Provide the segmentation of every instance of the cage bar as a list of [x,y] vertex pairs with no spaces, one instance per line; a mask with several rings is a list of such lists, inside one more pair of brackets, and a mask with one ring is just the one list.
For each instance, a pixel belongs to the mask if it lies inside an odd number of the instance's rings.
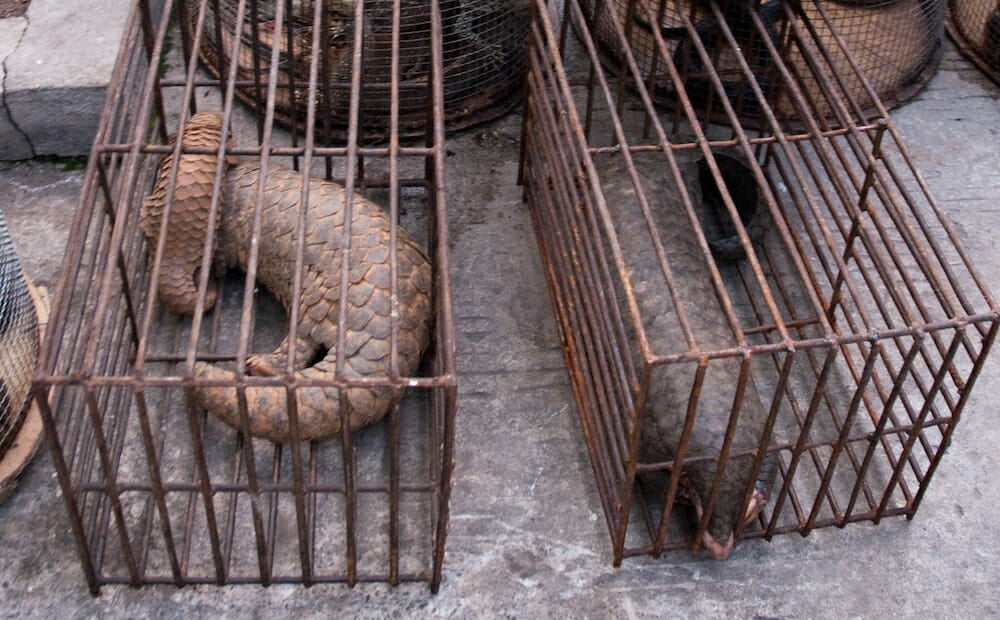
[[[315,53],[309,66],[305,120],[301,137],[276,128],[279,46],[271,50],[269,72],[257,84],[267,94],[264,107],[250,110],[238,102],[239,76],[233,64],[215,76],[198,64],[199,42],[220,29],[218,1],[134,3],[114,70],[54,300],[48,338],[33,385],[87,583],[94,594],[107,584],[302,584],[424,581],[436,593],[441,582],[452,472],[456,386],[447,232],[440,7],[429,2],[428,77],[423,86],[426,123],[419,139],[402,140],[400,79],[391,80],[385,144],[371,145],[362,134],[360,119],[365,41],[359,34],[371,3],[356,3],[348,140],[338,145],[317,146],[323,123],[316,94],[330,86]],[[215,162],[204,191],[211,197],[208,230],[224,215],[222,193],[232,184],[226,169],[232,159],[259,165],[258,188],[284,175],[297,181],[290,204],[309,204],[312,177],[344,186],[344,221],[352,222],[363,195],[385,208],[389,243],[384,246],[394,301],[398,290],[405,230],[426,250],[431,321],[426,354],[412,373],[402,366],[402,302],[393,301],[384,338],[390,361],[386,373],[355,374],[345,370],[349,314],[341,308],[329,317],[340,334],[333,373],[306,375],[296,369],[314,363],[289,352],[273,377],[242,370],[250,356],[269,352],[284,338],[295,341],[307,274],[306,236],[320,229],[308,227],[306,209],[298,209],[286,256],[292,268],[284,313],[279,291],[268,291],[257,281],[277,260],[262,253],[262,236],[278,234],[260,223],[263,197],[250,205],[257,222],[241,273],[209,268],[221,252],[208,234],[201,247],[193,315],[177,315],[156,296],[160,280],[166,277],[166,232],[148,240],[140,229],[140,206],[150,191],[160,158],[202,154]],[[314,388],[334,390],[342,430],[361,408],[347,394],[358,387],[395,395],[384,417],[355,432],[341,430],[329,438],[305,440],[305,393]],[[276,393],[277,415],[287,419],[288,437],[277,442],[250,434],[250,398]],[[211,148],[168,138],[200,111],[218,111],[227,130]],[[198,392],[214,384],[235,390],[237,421],[226,425],[199,405]],[[346,225],[337,282],[343,284],[349,267],[368,259]],[[183,198],[177,166],[168,166],[164,219],[179,212]],[[400,50],[401,3],[378,3],[391,14],[393,55]],[[199,374],[200,362],[236,370],[219,379]],[[240,0],[238,16],[255,10],[255,0]],[[219,291],[213,308],[209,290]]]
[[[601,1],[567,0],[558,9],[540,0],[534,3],[521,174],[563,342],[564,354],[617,565],[626,557],[702,547],[715,509],[743,514],[762,489],[769,496],[762,512],[734,532],[744,540],[916,514],[997,333],[997,306],[908,155],[877,91],[844,36],[836,36],[831,3],[781,3],[781,37],[770,37],[766,10],[733,14],[733,5],[711,1],[675,14],[677,33],[651,29],[647,48],[633,47],[636,27],[657,21],[672,4],[633,0],[619,18],[610,19]],[[650,455],[652,412],[667,410],[673,422],[669,454]],[[702,514],[689,516],[687,471],[714,471],[701,493]],[[682,62],[667,35],[686,36],[691,56]],[[729,472],[744,473],[738,495],[722,495]],[[715,19],[718,37],[699,37],[699,15]],[[674,100],[661,106],[660,87],[672,89]],[[743,124],[748,104],[754,109],[754,123]],[[754,63],[770,67],[766,84]],[[614,63],[605,55],[608,45],[617,51]]]

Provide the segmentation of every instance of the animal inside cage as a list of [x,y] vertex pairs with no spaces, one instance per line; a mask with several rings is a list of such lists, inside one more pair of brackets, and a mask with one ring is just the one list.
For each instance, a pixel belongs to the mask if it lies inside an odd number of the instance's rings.
[[[128,21],[53,303],[50,334],[34,389],[39,399],[62,491],[88,583],[94,594],[105,584],[344,583],[426,581],[434,592],[440,583],[448,518],[456,396],[445,205],[440,16],[432,1],[429,76],[426,107],[435,111],[419,145],[402,145],[398,117],[391,117],[386,147],[362,146],[358,132],[344,147],[317,147],[318,109],[309,110],[303,139],[274,127],[276,76],[263,84],[271,103],[260,117],[236,105],[236,72],[219,81],[200,74],[192,48],[160,61],[184,4],[167,0],[160,15],[149,2],[136,2]],[[358,71],[350,93],[352,129],[359,121]]]
[[965,56],[972,60],[978,66],[993,80],[1000,84],[1000,3],[993,0],[949,0],[946,25],[948,33]]
[[[743,129],[732,105],[720,125],[703,124],[697,98],[686,89],[673,55],[660,47],[659,67],[674,80],[679,106],[661,111],[640,63],[630,62],[624,77],[606,69],[585,1],[567,0],[564,16],[575,21],[579,36],[571,38],[544,1],[536,1],[532,33],[522,177],[560,330],[577,409],[612,542],[615,565],[629,556],[703,547],[721,560],[739,540],[916,514],[997,333],[997,306],[911,162],[890,119],[883,115],[860,124],[848,122],[857,111],[849,77],[838,74],[820,34],[826,24],[813,22],[805,11],[788,24],[812,73],[802,76],[776,55],[770,60],[797,112],[792,129],[763,98],[760,115],[769,122],[754,131]],[[702,57],[715,97],[724,97],[723,70]],[[808,92],[811,84],[823,85],[821,102]],[[748,61],[737,63],[746,76]]]
[[[193,32],[201,19],[206,25],[196,46],[209,69],[217,75],[226,75],[231,64],[235,64],[238,83],[237,95],[262,114],[269,95],[262,85],[275,67],[278,87],[274,94],[276,119],[283,124],[300,126],[306,122],[308,83],[317,79],[317,139],[325,143],[345,141],[349,128],[349,102],[354,54],[361,54],[362,109],[358,130],[368,139],[377,141],[387,139],[389,118],[395,114],[401,135],[422,136],[429,117],[427,92],[431,78],[429,47],[432,34],[429,0],[370,0],[366,2],[298,0],[292,2],[219,0],[186,0],[186,26]],[[443,0],[439,2],[444,70],[438,75],[445,92],[445,122],[447,130],[456,130],[497,117],[520,103],[525,65],[525,40],[529,9],[528,0]],[[318,56],[317,74],[310,75],[312,56]],[[390,99],[391,88],[398,88],[398,100]]]
[[[808,65],[812,57],[831,66],[858,109],[858,121],[867,113],[878,113],[876,105],[896,106],[915,95],[932,76],[940,60],[945,8],[943,0],[901,0],[801,2],[778,0],[757,3],[721,2],[718,10],[710,10],[707,3],[682,0],[585,0],[582,11],[593,26],[594,39],[605,63],[605,69],[627,76],[630,53],[655,101],[666,106],[677,106],[677,88],[659,56],[670,55],[681,74],[687,95],[698,103],[708,117],[725,118],[720,99],[712,94],[711,73],[705,65],[712,64],[744,126],[768,122],[760,117],[758,98],[765,98],[785,124],[796,120],[799,111],[789,92],[780,87],[784,79],[772,58],[780,54],[783,66],[802,81],[802,95],[808,98],[817,115],[836,118],[836,111],[823,107],[827,99],[825,83],[810,81],[815,69]],[[733,55],[733,40],[745,51]],[[755,86],[741,64],[747,64]],[[802,33],[807,26],[816,30]]]

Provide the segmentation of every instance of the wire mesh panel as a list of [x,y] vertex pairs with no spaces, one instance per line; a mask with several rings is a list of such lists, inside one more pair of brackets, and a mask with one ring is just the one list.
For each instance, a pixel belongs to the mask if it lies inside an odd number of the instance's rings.
[[[777,47],[766,48],[778,87],[797,107],[790,127],[764,96],[719,4],[704,3],[719,20],[719,33],[734,64],[715,65],[705,48],[697,46],[708,91],[690,90],[673,53],[658,36],[660,72],[671,77],[678,104],[666,113],[656,107],[648,76],[628,48],[625,22],[615,27],[628,75],[606,70],[586,5],[567,0],[562,25],[543,1],[536,2],[532,32],[522,176],[558,320],[578,411],[614,549],[614,559],[681,548],[706,549],[719,560],[728,556],[735,541],[916,513],[997,332],[997,308],[908,157],[876,93],[867,92],[880,114],[866,121],[848,84],[863,77],[837,74],[820,32],[828,26],[805,10],[786,19],[789,41],[801,52],[808,76],[784,62]],[[722,75],[734,66],[752,87],[763,123],[755,132],[743,129]],[[706,95],[722,101],[722,124],[703,123]],[[748,22],[764,37],[767,24],[755,17]],[[574,20],[577,36],[570,35],[566,20]]]
[[[167,0],[160,14],[141,1],[133,9],[114,72],[53,306],[50,334],[34,393],[51,392],[51,404],[38,399],[89,588],[96,593],[102,584],[342,583],[424,581],[436,592],[441,576],[448,516],[456,392],[445,208],[440,36],[428,37],[429,77],[423,94],[432,113],[425,135],[417,143],[401,143],[399,117],[390,116],[386,147],[360,146],[361,73],[356,49],[350,92],[350,141],[341,148],[318,148],[318,107],[310,106],[302,137],[275,130],[276,59],[265,83],[269,104],[258,117],[237,105],[235,67],[221,80],[202,74],[193,51],[211,26],[209,2],[197,5],[196,28],[182,35],[173,27],[185,5]],[[393,54],[399,53],[401,11],[397,1],[393,11]],[[432,35],[441,31],[440,14],[431,2]],[[306,101],[317,101],[318,81],[312,80]],[[399,88],[388,95],[398,111]]]
[[[809,81],[813,71],[808,64],[813,57],[831,65],[862,110],[874,111],[873,89],[882,103],[892,107],[912,97],[932,75],[940,58],[945,6],[942,0],[879,0],[872,2],[790,2],[775,0],[752,4],[757,18],[752,18],[740,2],[724,8],[732,37],[739,41],[764,97],[769,98],[776,113],[786,121],[797,117],[796,103],[780,88],[768,48],[780,49],[785,66],[803,79],[803,94],[813,100],[818,115],[835,116],[835,111],[822,107],[825,97],[822,84]],[[581,5],[594,27],[594,37],[609,69],[626,76],[626,43],[658,103],[676,104],[676,91],[665,67],[658,60],[662,44],[680,69],[689,95],[701,99],[709,111],[722,115],[709,95],[711,88],[698,48],[704,47],[717,68],[730,100],[739,110],[744,125],[760,122],[755,98],[720,27],[721,14],[713,14],[705,3],[683,0],[587,0]],[[800,12],[815,30],[808,39],[797,36],[790,24]],[[619,39],[616,33],[618,24],[625,24],[626,40]],[[851,51],[850,56],[840,51],[841,44]],[[759,31],[752,22],[762,23]]]
[[976,63],[993,80],[1000,83],[1000,4],[992,0],[950,0],[948,5],[947,26],[948,33],[965,55]]
[[[375,0],[364,3],[337,0],[251,1],[240,14],[237,0],[213,0],[208,15],[208,24],[199,48],[209,68],[218,75],[225,75],[234,58],[240,83],[236,94],[262,112],[268,95],[261,81],[266,81],[277,30],[281,30],[275,110],[277,119],[286,125],[306,122],[306,100],[311,58],[318,56],[318,138],[326,142],[345,140],[349,129],[349,99],[355,35],[362,40],[363,94],[364,105],[359,121],[362,133],[374,140],[386,139],[391,112],[390,87],[395,75],[399,83],[399,131],[405,135],[421,135],[429,114],[425,92],[431,75],[428,51],[432,34],[429,0],[405,0],[400,4],[401,20],[398,53],[392,54],[392,1]],[[445,93],[445,120],[447,129],[456,129],[491,119],[518,104],[522,90],[529,5],[526,0],[444,0],[440,2],[443,68],[441,76]],[[196,26],[198,0],[187,0],[187,25]],[[276,5],[286,4],[279,20]]]

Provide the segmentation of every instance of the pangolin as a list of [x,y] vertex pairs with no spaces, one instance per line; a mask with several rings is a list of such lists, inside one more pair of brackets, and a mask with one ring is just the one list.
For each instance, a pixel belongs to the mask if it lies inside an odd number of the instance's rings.
[[[293,290],[303,175],[272,163],[264,180],[261,234],[254,236],[253,221],[262,170],[258,164],[241,164],[227,170],[216,241],[215,265],[245,270],[252,241],[258,244],[257,280],[277,297],[288,312],[294,295],[299,301],[298,329],[293,343],[286,338],[273,353],[247,357],[247,374],[276,375],[283,373],[290,348],[295,350],[296,397],[299,440],[324,439],[341,432],[340,389],[317,383],[335,380],[340,304],[347,303],[343,353],[345,378],[381,378],[391,375],[391,346],[393,321],[395,317],[399,377],[413,376],[428,342],[432,316],[430,264],[421,246],[400,227],[396,228],[396,290],[392,290],[390,219],[382,208],[359,194],[353,194],[349,253],[342,246],[345,221],[345,188],[331,181],[309,178],[301,290]],[[290,441],[289,404],[284,387],[248,387],[246,393],[250,434],[280,442]],[[194,368],[197,379],[231,384],[223,387],[199,386],[193,390],[198,404],[234,428],[241,428],[234,371],[197,361]],[[346,387],[351,431],[379,420],[399,398],[401,391],[387,386]],[[197,145],[215,144],[221,134],[221,118],[215,113],[196,113],[183,130],[186,146],[190,135],[205,136]],[[204,160],[198,169],[183,168],[185,186],[210,187],[216,161]],[[204,208],[206,201],[192,200],[173,204],[173,211]],[[340,299],[342,268],[349,269],[346,299]],[[204,238],[202,230],[185,230],[186,240]],[[171,298],[180,291],[172,290],[165,296],[161,282],[160,298]],[[205,221],[202,216],[192,215],[179,221]],[[167,237],[174,235],[172,214]],[[202,124],[213,129],[195,132]],[[168,169],[161,165],[160,176]]]
[[[646,195],[667,260],[677,284],[677,295],[690,324],[697,348],[706,353],[738,346],[712,283],[709,267],[674,186],[667,181],[669,173],[663,154],[634,155],[634,163]],[[662,271],[626,165],[620,155],[594,157],[607,203],[652,352],[663,356],[691,350],[679,325],[676,311],[664,281]],[[645,410],[640,413],[642,438],[639,455],[643,462],[672,461],[678,453],[696,368],[691,362],[658,365],[651,374]],[[713,359],[708,365],[697,406],[696,419],[686,457],[721,454],[739,377],[741,358]],[[766,489],[757,488],[745,513],[739,512],[753,472],[753,458],[738,458],[726,463],[705,534],[700,543],[717,559],[726,559],[734,544],[735,532],[758,513],[766,500]],[[768,418],[752,379],[747,382],[730,455],[757,449]],[[707,505],[717,466],[713,460],[685,463],[683,481],[699,512]],[[694,176],[696,164],[689,161],[687,172]]]
[[[161,302],[177,314],[190,314],[194,312],[204,243],[206,238],[208,219],[217,159],[215,154],[182,153],[179,157],[159,280],[158,295]],[[163,156],[159,163],[153,188],[143,203],[140,213],[140,227],[146,237],[151,255],[155,252],[167,202],[173,159],[171,152]],[[221,118],[213,112],[198,112],[192,116],[180,133],[183,148],[218,146],[222,130]],[[213,307],[217,296],[214,283],[211,279],[206,297],[206,309]],[[172,146],[179,137],[174,136],[170,142]]]

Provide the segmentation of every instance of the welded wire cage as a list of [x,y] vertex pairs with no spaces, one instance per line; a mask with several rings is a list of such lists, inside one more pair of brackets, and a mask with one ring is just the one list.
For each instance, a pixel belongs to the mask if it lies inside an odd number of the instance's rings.
[[[788,126],[764,97],[758,102],[764,123],[756,130],[743,130],[734,106],[722,106],[728,117],[713,125],[704,122],[703,92],[689,93],[671,52],[660,47],[659,71],[672,77],[679,106],[663,112],[640,62],[629,64],[621,77],[603,63],[599,26],[592,28],[586,0],[567,0],[562,13],[537,0],[532,30],[522,178],[534,222],[580,419],[612,541],[614,559],[701,546],[715,510],[743,516],[758,492],[769,495],[763,510],[736,535],[746,539],[916,514],[997,333],[997,306],[914,167],[875,91],[865,94],[883,112],[869,119],[850,84],[865,82],[862,75],[841,75],[838,61],[821,33],[829,26],[812,7],[788,21],[788,37],[811,72],[805,76],[774,54],[770,61],[782,92],[795,104],[795,122]],[[688,473],[708,466],[713,476],[702,488],[700,518],[682,499],[694,482]],[[705,53],[703,70],[716,98],[724,98],[723,68],[713,64]],[[725,484],[742,471],[738,497]],[[731,57],[738,59],[734,41],[723,28]],[[666,441],[668,449],[653,454],[645,447]],[[624,25],[616,31],[624,48]],[[664,415],[667,425],[649,422]],[[747,77],[748,63],[736,63]]]
[[[456,396],[445,205],[440,30],[437,2],[431,2],[430,86],[423,90],[432,113],[423,138],[417,145],[401,146],[397,119],[390,119],[387,146],[362,147],[359,133],[345,147],[317,148],[319,110],[310,110],[303,138],[276,130],[272,106],[258,116],[240,109],[234,72],[219,81],[200,72],[193,49],[168,49],[183,3],[167,0],[159,13],[145,0],[135,3],[126,27],[53,303],[48,342],[34,388],[39,400],[56,470],[89,587],[95,594],[104,584],[299,584],[425,581],[434,592],[440,584],[448,517]],[[278,296],[294,307],[310,307],[304,283],[325,264],[352,279],[376,250],[396,274],[403,272],[405,230],[424,249],[430,269],[424,282],[432,311],[428,347],[412,373],[393,360],[385,372],[352,373],[356,328],[351,314],[337,309],[318,319],[283,312]],[[248,257],[235,272],[208,268],[222,254],[224,231],[213,243],[200,237],[194,277],[197,301],[191,315],[176,314],[156,294],[167,273],[171,239],[158,229],[151,239],[143,235],[139,221],[163,155],[187,161],[208,157],[212,164],[201,190],[181,181],[190,171],[165,166],[164,221],[181,212],[192,191],[200,191],[223,232],[229,224],[221,195],[234,187],[228,165],[251,166],[245,180],[264,194],[236,207],[257,223],[251,238],[235,244]],[[338,258],[322,265],[305,253],[339,216],[330,215],[287,236],[287,252],[276,258],[264,249],[278,233],[263,201],[277,183],[285,205],[303,222],[304,187],[315,195],[341,185],[352,198],[332,205],[351,226]],[[273,376],[250,372],[250,356],[270,352],[283,338],[296,339],[291,314],[299,324],[322,319],[349,339],[325,352],[324,369],[280,361]],[[358,430],[302,442],[309,390],[324,389],[341,430],[364,405],[349,395],[362,388],[398,396],[383,417]],[[395,360],[404,358],[402,286],[388,284],[395,295],[384,312],[383,333],[371,334]],[[218,112],[226,129],[211,147],[167,139],[198,112]],[[287,435],[275,441],[257,436],[248,419],[254,402],[269,396],[277,405],[266,414],[287,422]],[[371,246],[370,237],[355,238],[364,196],[384,209],[388,245]],[[228,388],[238,415],[226,425],[199,404],[198,394],[212,386]],[[286,291],[266,291],[264,273],[291,268]],[[350,97],[352,123],[358,122],[360,93],[356,73]],[[195,369],[206,365],[228,372],[210,379]],[[273,94],[278,87],[274,74],[263,86]],[[305,182],[309,177],[329,180],[323,187]],[[334,286],[322,292],[330,299],[338,296]]]
[[[400,15],[398,53],[393,54],[393,2],[386,0],[360,2],[297,0],[286,2],[271,0],[211,0],[205,13],[206,25],[196,46],[211,71],[225,76],[231,63],[236,65],[238,83],[237,96],[262,113],[269,95],[263,85],[274,66],[278,88],[274,93],[276,119],[286,125],[302,125],[306,119],[306,99],[312,56],[319,57],[317,69],[317,139],[327,143],[344,141],[349,129],[349,101],[353,56],[361,53],[362,97],[365,103],[359,120],[359,128],[369,140],[384,140],[388,135],[389,118],[395,113],[402,135],[422,135],[429,116],[426,94],[431,76],[428,49],[432,35],[429,0],[407,0],[397,5]],[[440,2],[443,70],[439,76],[445,92],[445,121],[447,130],[456,130],[491,119],[510,110],[521,98],[525,64],[525,40],[529,9],[528,0],[444,0]],[[201,16],[199,0],[186,0],[186,25],[193,32]],[[396,113],[391,109],[390,90],[393,80],[398,81],[399,94]]]
[[993,80],[1000,84],[1000,4],[992,0],[950,0],[948,4],[947,31],[961,51],[974,62]]
[[[710,11],[706,3],[683,0],[585,0],[583,9],[594,29],[594,38],[609,71],[628,76],[626,46],[637,63],[654,99],[668,107],[677,104],[677,90],[660,60],[661,46],[673,57],[691,97],[704,99],[703,106],[719,118],[724,118],[719,102],[710,97],[711,88],[699,48],[705,47],[744,126],[760,122],[757,98],[726,40],[730,36],[739,42],[763,97],[768,98],[776,114],[786,121],[794,119],[798,110],[789,93],[781,89],[771,50],[778,50],[786,67],[802,79],[803,94],[811,99],[818,115],[836,118],[836,111],[824,107],[825,85],[811,80],[810,58],[830,54],[821,61],[830,64],[863,110],[873,111],[872,90],[888,108],[903,103],[917,93],[932,76],[940,60],[945,12],[944,0],[901,0],[801,2],[774,0],[759,3],[755,19],[738,9],[743,3],[731,3],[736,11],[720,2],[720,12]],[[793,24],[815,28],[807,37],[799,37]],[[729,34],[723,33],[718,20],[728,11]],[[851,51],[850,56],[841,52],[841,45]],[[618,33],[624,25],[624,39]]]

